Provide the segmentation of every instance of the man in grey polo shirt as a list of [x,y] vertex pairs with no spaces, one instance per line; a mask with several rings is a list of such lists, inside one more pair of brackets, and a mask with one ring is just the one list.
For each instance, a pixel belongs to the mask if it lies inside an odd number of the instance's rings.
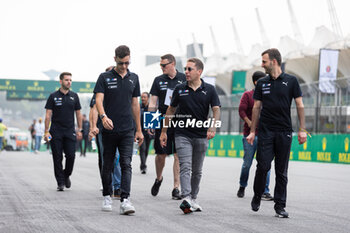
[[[180,165],[180,173],[181,195],[184,199],[180,207],[185,214],[195,211],[203,211],[197,201],[197,196],[199,191],[199,187],[202,174],[202,168],[204,159],[208,145],[208,140],[214,138],[216,131],[216,127],[221,127],[220,116],[220,102],[215,87],[206,83],[200,78],[204,67],[203,63],[198,58],[189,58],[185,68],[186,82],[176,86],[172,98],[171,103],[167,110],[165,117],[165,121],[160,138],[161,146],[165,148],[167,141],[167,128],[175,128],[175,144],[179,159]],[[210,105],[213,112],[213,118],[208,118]],[[171,121],[176,111],[178,106],[178,110],[176,116],[176,120]]]

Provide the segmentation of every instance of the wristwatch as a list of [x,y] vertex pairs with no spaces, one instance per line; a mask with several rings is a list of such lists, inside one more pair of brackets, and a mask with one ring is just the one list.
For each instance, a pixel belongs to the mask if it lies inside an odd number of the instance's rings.
[[106,115],[107,114],[103,114],[101,115],[100,116],[101,121]]

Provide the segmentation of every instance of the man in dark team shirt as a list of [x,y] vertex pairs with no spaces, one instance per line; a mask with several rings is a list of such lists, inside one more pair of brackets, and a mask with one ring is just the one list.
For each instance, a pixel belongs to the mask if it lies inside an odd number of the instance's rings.
[[[243,162],[240,175],[240,182],[239,180],[240,187],[237,193],[238,198],[243,198],[245,193],[245,189],[248,184],[249,171],[257,148],[257,144],[258,138],[256,134],[255,139],[253,145],[249,144],[246,139],[250,132],[251,121],[252,115],[252,110],[254,103],[253,95],[255,90],[253,89],[243,93],[239,106],[239,114],[241,118],[244,122],[243,143],[244,153]],[[274,199],[269,192],[270,170],[267,175],[266,184],[264,192],[261,199],[269,201]],[[252,76],[252,80],[255,87],[257,82],[261,78],[266,76],[266,74],[260,71],[255,71]]]
[[[204,65],[198,58],[190,58],[187,62],[185,69],[186,78],[186,82],[177,86],[174,91],[171,103],[167,110],[165,117],[165,123],[160,138],[161,146],[166,146],[167,142],[167,129],[173,127],[176,122],[175,139],[175,145],[178,153],[180,164],[180,172],[181,194],[184,199],[180,207],[185,214],[195,211],[203,211],[197,201],[197,196],[199,191],[199,187],[202,174],[202,168],[204,159],[208,145],[208,140],[214,138],[216,131],[216,127],[221,127],[220,116],[220,102],[215,87],[204,82],[200,77],[203,71]],[[210,105],[213,112],[213,118],[208,118]],[[176,115],[176,119],[172,121],[177,108],[179,109]]]
[[254,105],[252,115],[252,123],[250,133],[247,138],[248,143],[253,144],[255,136],[256,125],[259,119],[259,135],[257,151],[257,168],[254,183],[254,196],[251,202],[252,211],[258,211],[260,207],[261,197],[265,189],[266,177],[267,173],[270,169],[272,160],[275,159],[275,165],[276,181],[274,193],[274,207],[277,217],[287,218],[290,215],[285,211],[286,203],[288,177],[287,176],[290,151],[292,140],[292,128],[290,112],[291,103],[293,98],[295,99],[300,126],[298,137],[299,144],[304,143],[307,139],[305,127],[304,108],[300,87],[297,78],[281,71],[281,55],[278,50],[273,48],[267,50],[262,53],[262,66],[265,70],[268,76],[259,80],[255,89],[254,96]]
[[[163,116],[166,112],[167,108],[170,104],[172,94],[175,87],[180,84],[186,81],[186,78],[184,74],[177,71],[175,67],[176,65],[176,61],[174,56],[170,54],[163,55],[161,58],[160,64],[163,74],[155,78],[150,91],[151,97],[149,107],[149,111],[156,111],[158,101],[158,109]],[[161,147],[159,139],[161,131],[161,129],[157,129],[155,132],[154,146],[156,155],[155,161],[156,173],[156,178],[151,190],[151,194],[155,197],[158,193],[163,179],[162,173],[165,165],[165,160],[167,155],[174,154],[173,174],[174,176],[174,185],[172,193],[172,198],[177,200],[181,198],[179,188],[180,184],[179,175],[179,161],[176,152],[174,134],[175,133],[174,129],[169,129],[167,133],[168,133],[168,137],[167,146],[163,148]]]
[[[55,177],[58,185],[57,190],[62,192],[64,189],[64,185],[67,189],[71,187],[70,175],[72,174],[75,157],[75,148],[77,137],[80,141],[82,137],[82,117],[80,111],[81,107],[78,95],[72,91],[70,91],[72,80],[72,73],[65,72],[60,74],[60,82],[61,86],[59,90],[51,94],[48,99],[45,106],[46,110],[45,123],[45,134],[44,138],[46,142],[50,141],[52,151]],[[78,127],[77,133],[75,132],[74,121],[74,113],[75,111]],[[65,169],[63,170],[62,164],[63,156],[62,152],[64,152],[66,158]],[[49,131],[50,120],[51,122],[51,126]]]
[[149,147],[151,140],[152,139],[153,139],[152,135],[148,134],[147,130],[145,129],[144,128],[144,123],[143,119],[144,113],[148,111],[149,99],[149,93],[147,92],[143,92],[141,95],[140,113],[140,117],[142,132],[144,136],[144,140],[142,144],[139,148],[141,164],[140,165],[140,169],[142,174],[146,174],[147,170],[147,165],[146,163],[148,155]]
[[[140,124],[140,108],[138,100],[140,93],[139,79],[137,75],[129,71],[128,67],[130,63],[130,51],[127,46],[123,45],[115,48],[115,57],[116,67],[110,71],[102,73],[98,79],[94,91],[96,94],[96,106],[103,125],[102,134],[103,145],[104,149],[103,154],[103,161],[102,178],[104,202],[103,200],[102,210],[107,211],[112,211],[112,201],[110,196],[111,192],[111,172],[113,168],[113,164],[117,148],[120,154],[120,164],[122,172],[121,189],[121,197],[120,214],[130,214],[136,211],[129,199],[132,173],[131,164],[134,141],[138,141],[140,146],[143,141],[143,136]],[[136,128],[136,133],[133,121],[134,120]]]

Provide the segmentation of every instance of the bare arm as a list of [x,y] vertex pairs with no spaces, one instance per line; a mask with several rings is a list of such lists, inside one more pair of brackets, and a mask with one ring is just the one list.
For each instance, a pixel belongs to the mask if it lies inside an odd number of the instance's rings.
[[76,118],[78,126],[78,129],[81,130],[82,128],[82,115],[80,110],[76,110]]
[[[96,105],[98,113],[100,116],[106,113],[105,112],[103,105],[104,95],[104,93],[96,93]],[[109,130],[112,130],[114,127],[113,122],[112,120],[107,117],[109,116],[104,116],[102,119],[102,121],[103,127]]]
[[[155,112],[157,109],[158,96],[152,95],[150,98],[148,107],[148,111]],[[154,135],[155,133],[154,129],[147,129],[147,133],[151,135]]]
[[157,107],[158,96],[156,96],[152,95],[150,98],[150,100],[148,110],[151,111],[156,111],[156,110],[158,106]]
[[169,123],[172,118],[173,118],[176,111],[177,107],[175,107],[169,106],[164,117],[164,127],[162,129],[160,137],[160,143],[162,147],[165,147],[167,143],[167,128],[169,127]]
[[248,135],[246,139],[248,143],[253,144],[255,138],[255,134],[257,123],[258,122],[261,109],[262,103],[260,100],[254,100],[254,105],[252,111],[252,121],[250,130],[250,134]]
[[76,133],[78,141],[79,140],[83,139],[82,138],[82,134],[81,129],[82,131],[82,118],[81,111],[79,110],[74,111],[76,112],[76,118],[78,126],[78,131]]
[[136,125],[135,141],[138,141],[139,146],[141,146],[144,137],[142,133],[140,121],[140,106],[137,97],[133,97],[132,100],[131,106],[133,115],[134,121]]
[[45,120],[45,128],[44,139],[45,141],[49,141],[49,137],[51,137],[50,133],[49,132],[49,127],[52,115],[52,110],[50,109],[46,109]]
[[[212,109],[213,113],[213,117],[215,121],[215,123],[220,120],[220,107],[218,106],[213,106]],[[209,140],[215,137],[216,132],[216,128],[214,123],[214,126],[208,129],[207,135],[207,139]]]
[[98,114],[96,106],[96,103],[91,109],[90,107],[89,118],[90,127],[89,134],[89,140],[90,140],[99,133],[99,129],[97,127]]
[[297,111],[300,127],[298,134],[298,138],[299,144],[303,144],[307,139],[307,132],[305,128],[305,122],[304,107],[302,99],[302,97],[299,97],[295,99],[296,107],[297,107]]

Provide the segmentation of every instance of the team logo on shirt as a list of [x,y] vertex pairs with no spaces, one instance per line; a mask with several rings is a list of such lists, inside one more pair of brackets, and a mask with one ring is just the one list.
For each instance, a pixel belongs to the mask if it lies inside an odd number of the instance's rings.
[[133,84],[134,83],[133,80],[129,79],[129,81]]
[[179,90],[179,95],[182,96],[189,95],[189,90],[187,89],[185,90]]
[[74,101],[74,97],[70,97],[70,99]]
[[271,85],[271,83],[264,83],[263,82],[262,87],[270,87]]
[[287,86],[288,84],[288,82],[282,82],[283,85]]
[[205,96],[207,93],[207,91],[202,90],[202,92]]
[[161,112],[160,114],[158,109],[156,112],[144,112],[144,116],[143,114],[144,120],[144,129],[160,129],[161,127],[161,119],[163,119],[163,117],[161,117]]

